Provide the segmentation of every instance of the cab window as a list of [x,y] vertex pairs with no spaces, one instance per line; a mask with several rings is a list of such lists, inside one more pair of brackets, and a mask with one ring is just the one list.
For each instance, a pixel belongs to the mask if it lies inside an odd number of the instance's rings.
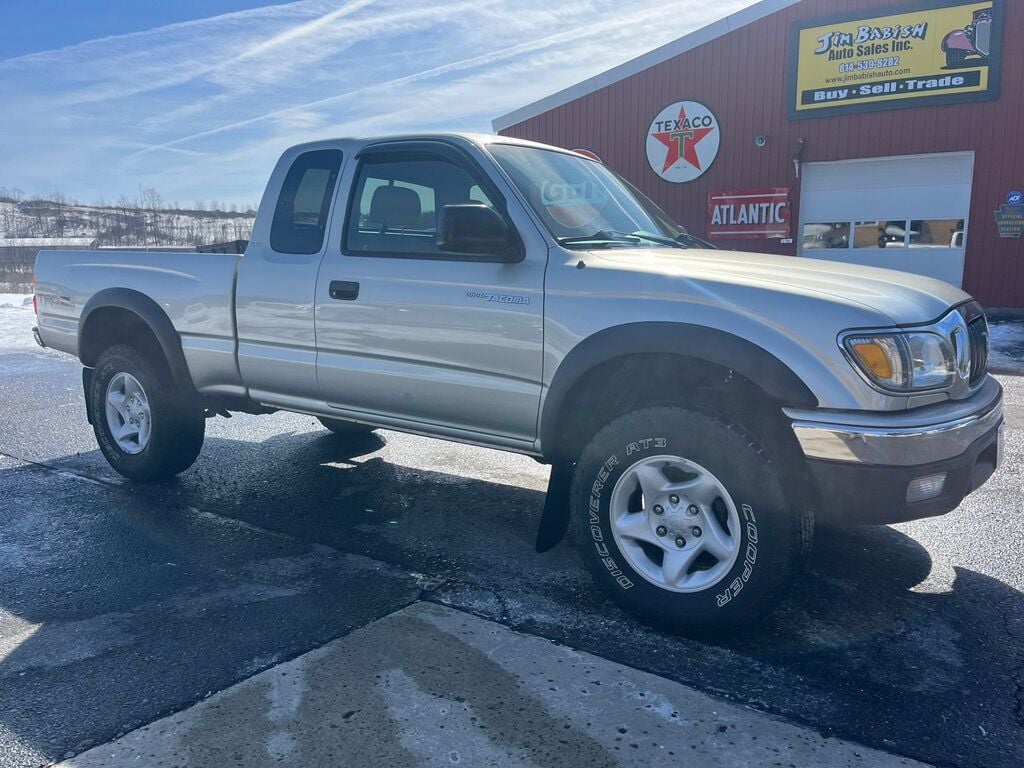
[[399,152],[377,157],[370,156],[362,161],[357,176],[346,233],[345,250],[352,255],[386,255],[428,258],[442,256],[437,247],[438,220],[444,205],[474,202],[480,202],[493,207],[492,202],[468,170],[449,158],[425,152]]
[[321,250],[329,217],[331,202],[342,159],[342,152],[338,150],[318,150],[300,154],[293,163],[284,180],[275,210],[270,235],[271,248],[279,253],[296,254],[314,254]]

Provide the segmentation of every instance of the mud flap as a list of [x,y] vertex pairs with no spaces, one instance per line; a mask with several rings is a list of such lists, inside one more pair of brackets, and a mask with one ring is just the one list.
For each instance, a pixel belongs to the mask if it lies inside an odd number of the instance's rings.
[[92,377],[94,373],[94,369],[83,366],[82,373],[82,378],[87,420],[90,425],[94,425],[94,416],[91,404],[90,392]]
[[563,538],[570,522],[569,497],[574,466],[571,462],[557,462],[552,467],[541,521],[538,530],[536,544],[536,552],[542,553],[553,549]]

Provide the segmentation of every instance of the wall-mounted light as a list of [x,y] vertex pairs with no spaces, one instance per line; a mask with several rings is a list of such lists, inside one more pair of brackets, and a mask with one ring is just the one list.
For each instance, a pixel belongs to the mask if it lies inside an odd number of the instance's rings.
[[768,143],[768,138],[764,135],[758,135],[755,139],[754,143],[757,148],[764,148]]
[[800,167],[801,157],[804,149],[805,139],[801,137],[796,140],[791,153],[797,179],[800,179]]

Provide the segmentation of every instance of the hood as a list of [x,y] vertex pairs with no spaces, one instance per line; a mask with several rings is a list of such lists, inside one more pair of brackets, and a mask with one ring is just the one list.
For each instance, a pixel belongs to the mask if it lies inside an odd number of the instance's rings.
[[858,304],[885,316],[894,325],[918,324],[936,320],[952,307],[971,299],[968,294],[946,282],[899,271],[816,259],[727,251],[665,248],[645,249],[629,248],[588,252],[604,267],[688,280],[709,287],[714,284],[729,285],[822,298],[848,304]]

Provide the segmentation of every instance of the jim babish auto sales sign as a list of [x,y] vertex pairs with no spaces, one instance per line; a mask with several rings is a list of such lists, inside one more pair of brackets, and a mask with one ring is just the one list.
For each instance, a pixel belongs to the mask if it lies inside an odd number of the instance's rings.
[[862,11],[831,18],[800,21],[794,25],[789,91],[790,115],[793,119],[956,102],[998,99],[1000,78],[1003,1],[967,2],[925,0],[890,14],[873,16]]

